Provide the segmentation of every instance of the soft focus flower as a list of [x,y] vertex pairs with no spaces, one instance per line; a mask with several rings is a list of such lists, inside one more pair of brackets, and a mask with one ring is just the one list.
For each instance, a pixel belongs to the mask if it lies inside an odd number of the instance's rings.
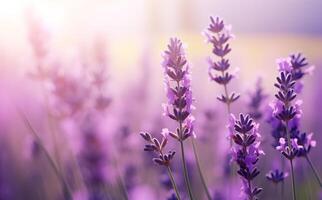
[[267,95],[263,93],[262,83],[262,79],[258,79],[256,83],[256,88],[254,92],[252,93],[250,93],[250,99],[248,105],[249,111],[248,111],[250,116],[254,119],[257,120],[261,119],[263,115],[262,106],[263,102],[267,97]]
[[310,151],[312,147],[316,147],[317,142],[314,140],[313,139],[313,133],[308,134],[304,132],[305,133],[300,133],[297,135],[298,143],[302,148],[299,149],[298,154],[299,158],[301,156],[306,156]]
[[270,181],[271,181],[276,184],[284,181],[285,178],[288,177],[288,173],[284,173],[284,172],[277,169],[273,170],[270,171],[270,172],[266,174],[266,178]]
[[290,140],[291,144],[289,145],[286,140],[285,138],[280,138],[279,141],[280,145],[276,147],[276,150],[280,151],[287,159],[291,160],[295,158],[299,150],[303,148],[302,146],[298,144],[298,142],[297,138],[291,139]]

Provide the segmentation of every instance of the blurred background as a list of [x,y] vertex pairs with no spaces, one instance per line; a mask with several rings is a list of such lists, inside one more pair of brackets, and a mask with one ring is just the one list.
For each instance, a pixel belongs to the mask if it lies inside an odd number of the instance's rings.
[[[232,50],[230,58],[233,68],[239,68],[238,76],[229,87],[229,91],[235,91],[242,94],[238,104],[233,107],[233,113],[246,112],[251,92],[256,89],[258,77],[262,80],[263,91],[268,96],[262,106],[264,111],[272,99],[275,91],[273,84],[277,75],[276,59],[298,52],[306,56],[309,64],[315,66],[314,73],[304,79],[305,85],[300,97],[303,101],[303,131],[314,132],[318,145],[312,152],[318,171],[322,172],[322,162],[317,158],[321,149],[321,114],[319,109],[322,72],[322,25],[320,21],[322,2],[318,0],[296,1],[291,0],[249,1],[200,0],[41,0],[2,0],[0,6],[0,192],[0,199],[64,199],[70,190],[74,199],[96,199],[90,193],[99,194],[97,199],[123,199],[124,193],[128,193],[130,199],[166,199],[169,193],[162,178],[165,173],[151,162],[151,156],[143,152],[143,142],[138,134],[142,129],[158,135],[163,127],[174,127],[171,121],[162,116],[161,103],[165,101],[161,53],[165,49],[170,37],[179,37],[186,45],[187,58],[192,67],[192,84],[196,107],[195,112],[202,164],[213,193],[220,191],[226,194],[220,177],[224,170],[225,152],[228,146],[226,139],[226,109],[215,98],[222,92],[222,88],[208,80],[208,65],[206,60],[211,54],[211,46],[207,44],[202,33],[209,24],[209,16],[219,16],[232,26],[232,32],[236,37],[231,43]],[[268,152],[261,161],[262,171],[258,183],[265,188],[260,199],[270,199],[269,194],[277,189],[266,181],[265,175],[273,165],[274,159],[279,158],[279,153],[271,148],[270,126],[261,119],[264,150]],[[320,191],[307,164],[298,162],[297,169],[303,176],[298,176],[300,199],[317,199]],[[193,183],[195,190],[201,192],[199,180],[194,176]],[[191,170],[194,170],[193,158],[190,154]],[[174,167],[180,181],[180,168]],[[237,179],[236,187],[239,192],[240,183]],[[286,186],[285,195],[290,192]],[[198,198],[204,199],[201,193]],[[172,147],[177,150],[173,142]]]

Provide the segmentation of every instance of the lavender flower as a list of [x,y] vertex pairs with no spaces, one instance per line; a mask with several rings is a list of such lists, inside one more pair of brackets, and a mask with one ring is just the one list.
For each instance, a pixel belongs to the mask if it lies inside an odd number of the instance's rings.
[[104,199],[105,197],[104,191],[103,187],[105,186],[107,182],[105,173],[107,158],[106,151],[104,151],[104,144],[98,134],[94,124],[87,119],[87,123],[82,129],[82,135],[83,133],[82,142],[82,147],[78,157],[81,168],[81,171],[84,178],[85,184],[87,185],[88,195],[87,193],[89,199]]
[[164,77],[165,89],[167,94],[168,102],[165,104],[163,104],[164,111],[164,115],[167,116],[181,124],[182,126],[177,129],[175,133],[170,131],[170,136],[171,136],[179,141],[183,141],[188,138],[192,135],[194,135],[194,118],[191,114],[191,112],[194,108],[191,88],[190,68],[185,57],[183,47],[181,41],[176,38],[172,38],[168,46],[168,50],[165,51],[163,55],[164,60],[162,65],[164,69]]
[[157,138],[153,138],[149,133],[140,133],[140,135],[149,143],[145,145],[144,151],[154,152],[158,154],[158,157],[153,158],[153,160],[156,164],[160,165],[169,166],[171,161],[175,154],[175,152],[173,151],[169,151],[168,153],[164,153],[163,151],[165,146],[166,146],[167,142],[168,141],[167,136],[169,133],[170,132],[166,129],[163,129],[161,134],[163,135],[162,139],[160,142]]
[[158,156],[152,159],[157,164],[161,166],[165,166],[167,168],[168,172],[172,185],[172,186],[176,193],[177,199],[180,200],[180,195],[173,177],[172,172],[170,166],[171,161],[176,153],[173,151],[169,151],[168,153],[164,153],[164,149],[168,141],[168,137],[169,133],[168,129],[163,129],[161,133],[163,137],[161,141],[160,142],[157,138],[153,138],[150,133],[144,132],[139,133],[148,144],[145,145],[144,150],[144,151],[153,152],[157,154]]
[[232,132],[232,139],[236,145],[233,149],[233,158],[239,166],[238,174],[242,177],[243,185],[243,190],[244,192],[250,200],[255,199],[258,194],[262,191],[262,188],[256,187],[253,188],[251,182],[260,172],[257,168],[256,165],[259,159],[259,156],[265,153],[259,148],[260,144],[259,138],[261,137],[258,132],[259,124],[254,123],[252,119],[251,119],[249,115],[244,116],[243,114],[240,114],[240,119],[236,121],[235,116],[231,115],[230,126],[235,128]]
[[37,58],[41,58],[45,57],[48,53],[48,44],[47,42],[49,38],[49,33],[43,22],[35,13],[30,11],[27,14],[28,34],[28,38],[33,49],[34,54]]
[[290,63],[289,65],[287,64],[284,66],[286,67],[280,66],[279,70],[282,71],[286,71],[292,73],[292,77],[294,81],[296,81],[294,88],[297,94],[301,92],[303,87],[303,83],[302,80],[305,75],[310,74],[314,70],[314,66],[307,67],[309,65],[306,59],[301,53],[296,53],[298,54],[292,54],[287,58]]
[[312,140],[313,133],[309,134],[300,132],[299,128],[300,126],[300,120],[302,112],[300,108],[302,101],[298,100],[293,104],[292,103],[296,97],[297,93],[301,93],[303,86],[301,80],[304,76],[312,71],[314,67],[312,66],[308,68],[304,69],[308,64],[305,57],[300,54],[294,54],[287,58],[278,60],[278,67],[280,74],[275,85],[279,90],[275,96],[277,100],[271,104],[272,109],[271,116],[268,121],[273,126],[273,137],[275,138],[275,142],[273,145],[277,150],[281,151],[284,156],[290,161],[292,173],[293,199],[296,199],[293,166],[292,160],[296,157],[305,157],[310,165],[320,185],[322,185],[319,177],[312,163],[307,155],[310,151],[312,147],[316,146],[316,141]]
[[283,137],[279,138],[279,145],[275,148],[278,150],[290,161],[291,169],[292,179],[293,199],[296,199],[296,194],[293,164],[293,159],[297,156],[298,150],[302,148],[297,142],[297,138],[291,138],[291,134],[289,131],[289,122],[299,115],[300,111],[298,107],[291,104],[296,97],[296,93],[294,87],[296,82],[294,77],[292,71],[288,71],[291,67],[289,60],[284,59],[280,61],[280,65],[284,71],[281,71],[279,77],[277,77],[277,82],[273,85],[278,88],[278,92],[275,96],[277,100],[275,103],[275,110],[273,114],[285,127],[285,135],[287,139]]
[[163,61],[162,65],[164,69],[164,78],[165,88],[167,95],[167,103],[163,105],[164,111],[164,115],[167,116],[178,123],[178,127],[177,127],[175,132],[169,132],[169,135],[175,139],[180,142],[182,162],[184,170],[184,174],[186,186],[189,194],[190,199],[194,200],[190,184],[189,179],[185,158],[184,147],[183,143],[188,137],[192,136],[196,137],[194,131],[194,118],[191,113],[194,108],[192,104],[193,102],[191,86],[190,68],[187,62],[184,51],[182,42],[176,38],[171,38],[170,43],[167,50],[163,53]]
[[[293,81],[295,81],[293,88],[294,92],[298,94],[302,91],[303,86],[302,79],[306,74],[310,74],[314,68],[313,66],[306,68],[308,64],[305,57],[301,56],[303,55],[299,53],[297,54],[293,54],[289,57],[280,59],[277,60],[278,68],[279,72],[284,72],[291,73]],[[278,101],[274,101],[276,102],[271,103],[268,112],[268,117],[267,122],[270,123],[273,129],[272,132],[272,136],[275,138],[275,142],[273,143],[273,147],[279,146],[279,138],[283,137],[286,138],[285,124],[281,121],[275,117],[275,113],[281,110],[283,106],[282,102]],[[291,139],[297,136],[299,132],[298,132],[301,114],[300,108],[298,110],[298,114],[289,122],[289,131],[291,135]],[[301,101],[296,101],[295,104],[297,108],[301,105]]]
[[316,142],[317,141],[313,140],[313,133],[308,134],[304,132],[305,133],[298,133],[297,136],[298,144],[301,145],[302,148],[299,149],[297,156],[300,157],[305,157],[309,153],[312,148],[316,146]]
[[[292,101],[296,98],[296,94],[294,90],[295,81],[292,77],[292,73],[286,71],[282,71],[277,79],[277,83],[274,84],[279,90],[275,96],[279,100],[275,102],[273,115],[282,123],[285,125],[285,134],[287,138],[287,142],[283,137],[279,138],[279,142],[280,144],[277,148],[282,151],[285,156],[293,159],[297,152],[298,148],[297,144],[297,140],[291,139],[291,135],[292,134],[288,133],[289,124],[294,118],[300,114],[299,106],[292,105]],[[283,65],[287,65],[287,60],[283,60]],[[289,147],[287,148],[283,148],[284,145]]]
[[178,200],[178,199],[174,193],[173,193],[166,199],[169,200]]
[[284,181],[285,178],[288,177],[288,173],[283,173],[285,172],[278,170],[280,169],[274,169],[276,170],[271,170],[270,172],[266,174],[266,178],[270,181],[271,181],[276,184],[277,184]]
[[256,88],[254,92],[252,93],[250,93],[250,100],[248,104],[249,112],[250,117],[251,117],[256,120],[262,119],[263,113],[261,109],[263,101],[267,98],[267,95],[263,94],[262,81],[263,80],[259,79],[258,80],[256,84]]
[[[230,104],[237,100],[239,97],[239,95],[235,93],[228,94],[227,84],[233,79],[234,75],[228,72],[230,65],[230,61],[226,56],[230,53],[231,49],[228,42],[233,36],[230,31],[231,31],[231,27],[224,24],[224,21],[218,17],[210,17],[211,22],[208,27],[204,34],[207,38],[207,42],[212,44],[212,48],[213,48],[212,52],[218,59],[217,61],[210,58],[208,59],[209,64],[209,68],[208,73],[211,80],[214,81],[220,85],[223,85],[225,94],[216,98],[220,101],[227,104],[228,111],[230,114]],[[213,74],[213,71],[218,72],[215,74]]]

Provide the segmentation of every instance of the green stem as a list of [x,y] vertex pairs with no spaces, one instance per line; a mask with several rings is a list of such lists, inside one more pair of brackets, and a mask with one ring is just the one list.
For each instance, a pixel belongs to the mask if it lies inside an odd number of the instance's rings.
[[[190,200],[194,200],[191,187],[188,174],[186,163],[184,150],[183,139],[183,129],[182,120],[179,120],[179,133],[180,141],[181,151],[182,163],[184,170],[184,176],[185,182],[188,192]],[[178,91],[180,88],[180,83],[181,82],[177,81],[177,85]],[[182,113],[182,108],[180,105],[179,109],[179,113]],[[181,100],[181,96],[179,99],[179,103]]]
[[[281,199],[284,199],[284,192],[285,188],[284,179],[281,184]],[[284,173],[285,171],[285,159],[283,155],[281,155],[282,157],[282,169]]]
[[292,184],[293,196],[293,200],[296,200],[296,193],[295,182],[294,171],[293,164],[293,160],[290,160],[291,168],[292,180]]
[[190,183],[189,178],[189,177],[186,164],[184,149],[183,141],[181,139],[180,141],[181,151],[182,163],[184,171],[184,176],[185,182],[188,192],[190,200],[193,200],[194,199],[193,196]]
[[53,142],[54,157],[55,157],[57,163],[57,167],[59,171],[62,171],[62,169],[60,161],[60,157],[58,149],[58,142],[56,132],[56,127],[53,120],[49,106],[49,98],[46,93],[46,90],[44,84],[42,84],[42,91],[43,89],[45,107],[47,115],[47,120],[49,128],[49,133],[50,131]]
[[284,181],[282,181],[281,186],[281,199],[284,199],[284,184],[285,186]]
[[208,200],[212,200],[211,196],[209,191],[204,177],[202,171],[198,155],[197,150],[197,148],[194,141],[195,139],[193,138],[191,139],[192,143],[193,149],[196,162],[199,175],[201,179],[203,187],[206,193]]
[[29,129],[34,137],[34,138],[44,153],[45,156],[54,170],[54,171],[56,175],[63,185],[63,190],[64,198],[67,200],[71,200],[72,198],[72,193],[63,175],[62,175],[55,162],[51,157],[49,153],[45,147],[44,146],[40,138],[25,115],[21,112],[19,112],[19,113],[23,119],[25,124]]
[[173,176],[171,169],[168,165],[167,167],[168,172],[172,185],[174,190],[176,194],[177,199],[180,200],[181,200],[179,192]]
[[[296,200],[296,195],[295,184],[294,169],[293,165],[293,161],[294,160],[290,159],[291,170],[292,182],[293,198],[293,200]],[[290,133],[288,131],[288,120],[286,121],[285,122],[286,133],[288,145],[290,151],[292,150],[291,143]],[[288,107],[288,105],[285,106]]]
[[305,157],[311,168],[320,186],[321,187],[322,187],[322,183],[320,178],[318,174],[316,169],[308,156],[307,154]]
[[249,179],[248,181],[248,185],[250,192],[249,200],[253,200],[253,196],[252,191],[251,181]]

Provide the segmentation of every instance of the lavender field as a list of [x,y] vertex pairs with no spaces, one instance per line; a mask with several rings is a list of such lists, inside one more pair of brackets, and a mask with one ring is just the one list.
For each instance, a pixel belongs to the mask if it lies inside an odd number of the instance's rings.
[[240,200],[322,200],[322,111],[321,107],[322,87],[322,25],[319,18],[322,2],[313,0],[306,2],[287,0],[281,2],[277,0],[268,1],[182,0],[163,1],[143,0],[4,0],[0,7],[0,200]]

